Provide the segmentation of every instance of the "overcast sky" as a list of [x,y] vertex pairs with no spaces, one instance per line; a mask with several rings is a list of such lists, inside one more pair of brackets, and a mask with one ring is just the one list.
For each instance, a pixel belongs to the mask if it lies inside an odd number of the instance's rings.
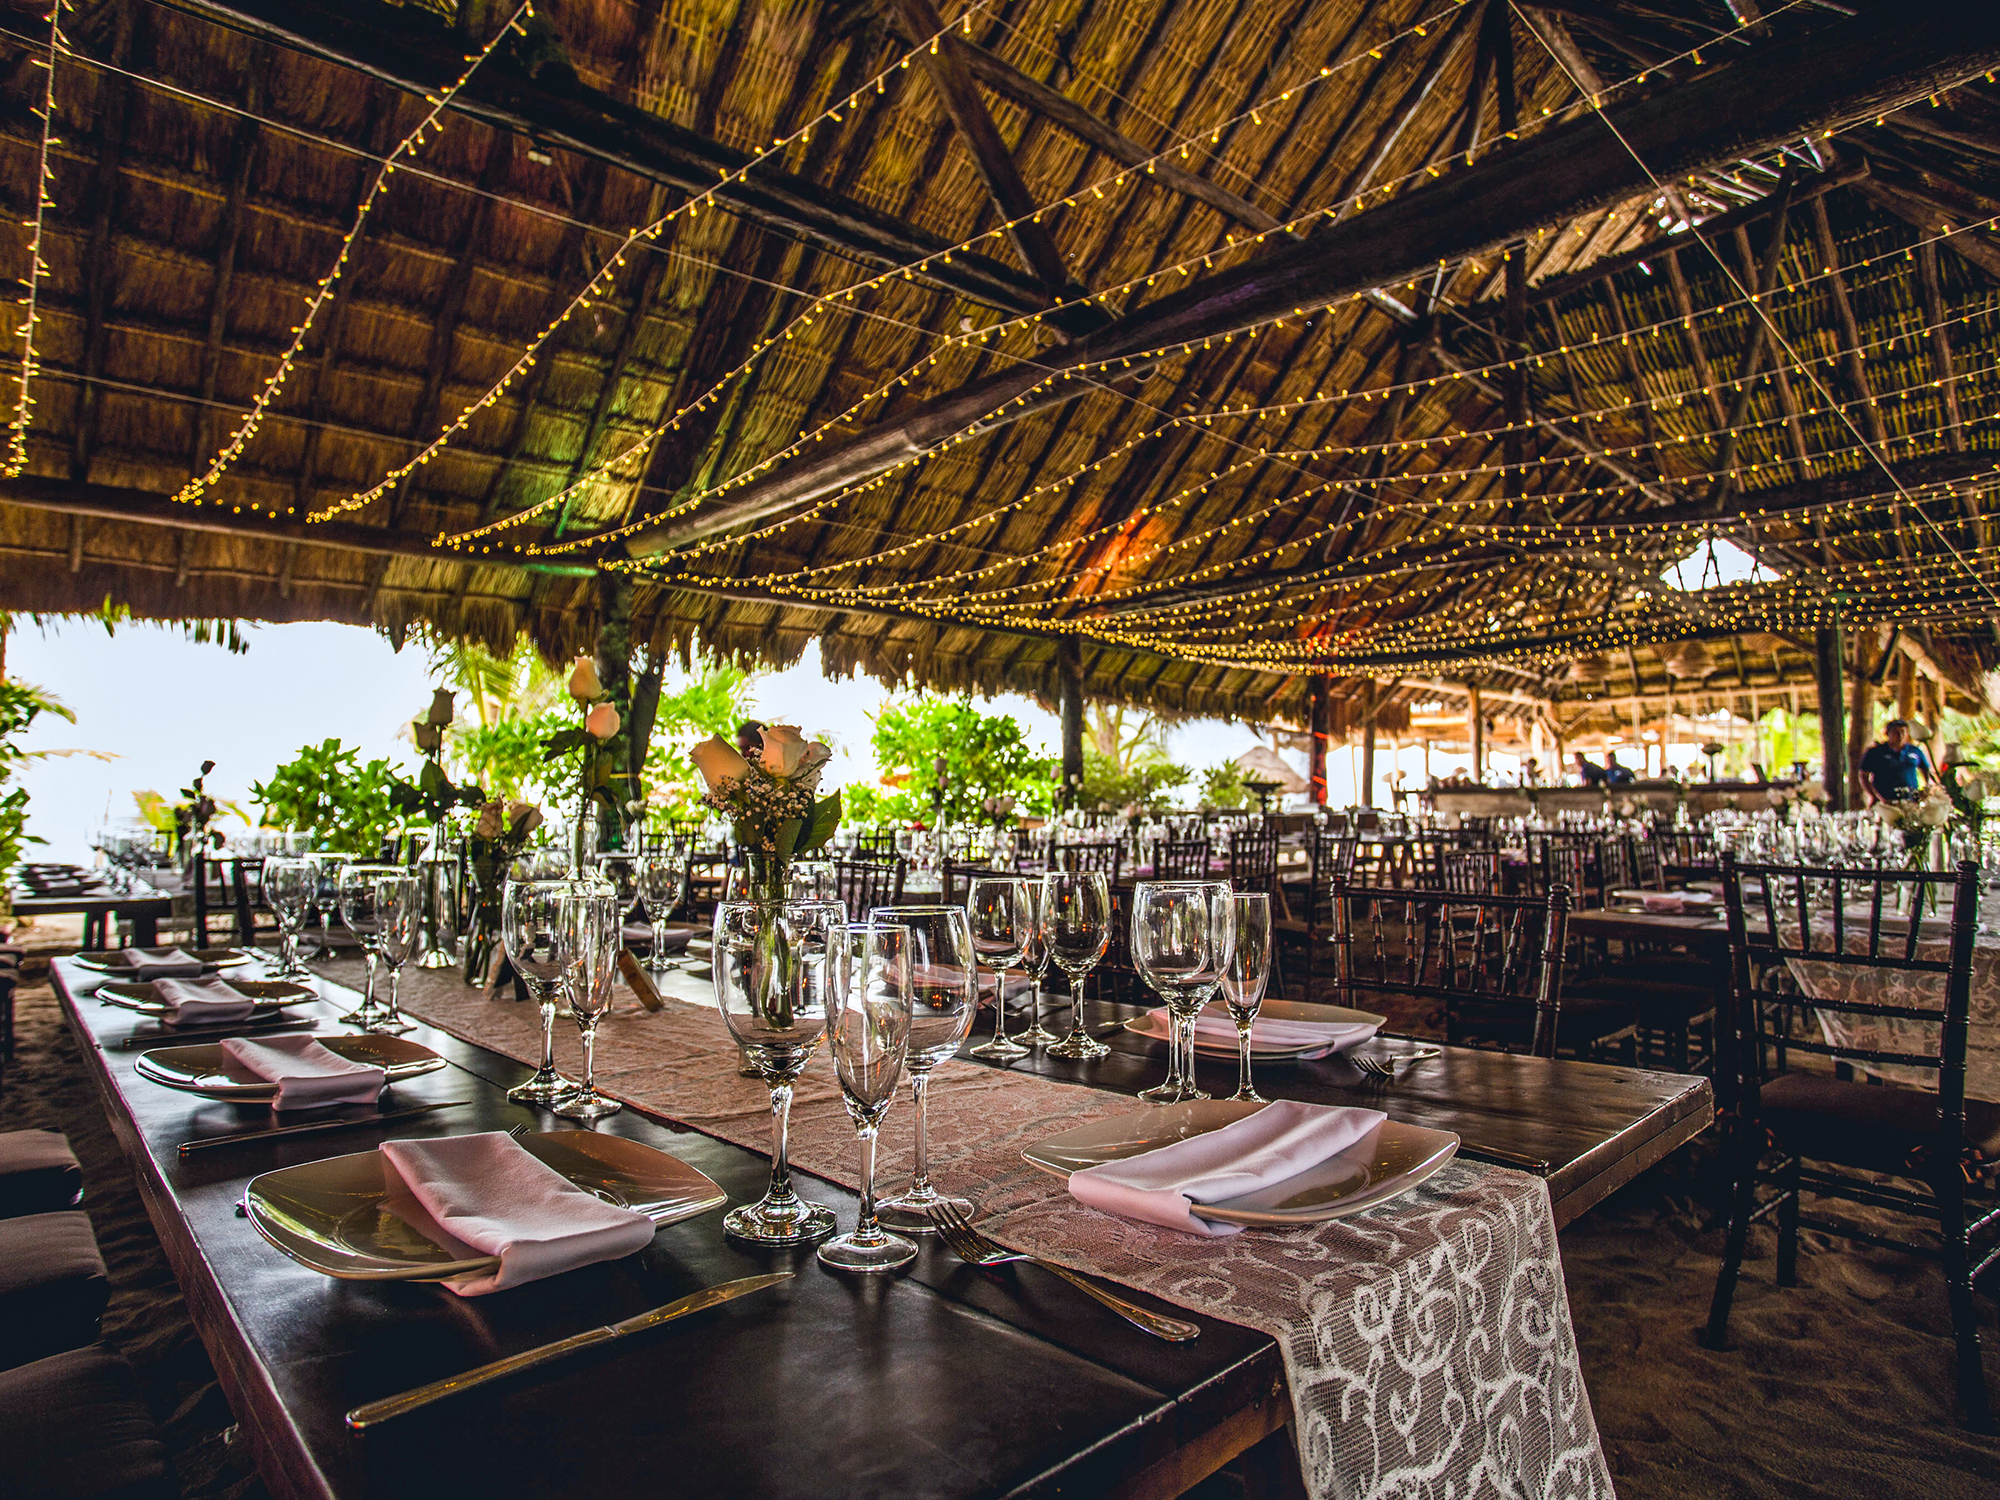
[[[46,714],[29,735],[28,749],[94,749],[116,757],[107,761],[81,756],[35,762],[20,777],[31,795],[30,830],[49,843],[30,857],[92,864],[89,837],[97,828],[136,816],[133,791],[152,788],[171,800],[208,758],[218,763],[206,786],[213,795],[248,804],[249,787],[305,746],[335,736],[370,758],[386,755],[406,767],[413,754],[396,731],[428,704],[431,678],[424,652],[413,645],[398,655],[383,637],[361,628],[323,623],[252,627],[245,656],[186,641],[178,632],[133,624],[109,638],[100,624],[71,620],[40,629],[24,622],[7,638],[6,673],[50,689],[78,715],[75,726]],[[832,683],[821,674],[816,649],[792,668],[758,676],[753,694],[758,717],[797,724],[837,746],[831,782],[872,778],[872,716],[891,695],[868,677]],[[1249,727],[1205,719],[1173,728],[1168,745],[1176,760],[1200,770],[1259,744]],[[981,706],[1013,714],[1041,753],[1057,752],[1057,720],[1026,698],[1008,695]]]

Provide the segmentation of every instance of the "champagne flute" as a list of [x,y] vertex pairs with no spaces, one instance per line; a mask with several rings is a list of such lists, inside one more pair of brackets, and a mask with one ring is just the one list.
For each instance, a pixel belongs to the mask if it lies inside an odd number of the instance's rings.
[[379,949],[390,974],[389,999],[379,1018],[367,1024],[367,1031],[397,1035],[413,1029],[413,1024],[401,1017],[398,1004],[400,973],[405,963],[414,956],[421,938],[421,908],[418,881],[414,875],[402,870],[375,876],[374,887]]
[[298,960],[299,932],[311,893],[312,877],[304,856],[271,855],[264,860],[260,882],[263,901],[276,917],[280,931],[280,965],[273,977],[294,980],[312,978],[311,972]]
[[1252,1031],[1270,978],[1272,957],[1270,897],[1266,892],[1236,893],[1232,899],[1235,934],[1234,950],[1222,975],[1220,986],[1225,1005],[1237,1028],[1239,1053],[1239,1087],[1230,1099],[1242,1102],[1268,1102],[1252,1087]]
[[969,1034],[976,1012],[972,929],[965,909],[953,906],[876,907],[869,914],[870,923],[906,925],[910,930],[910,991],[912,1019],[906,1068],[912,1083],[915,1145],[913,1174],[907,1189],[878,1207],[882,1223],[912,1234],[935,1232],[928,1212],[933,1205],[948,1204],[969,1215],[975,1210],[971,1200],[940,1194],[930,1182],[927,1133],[927,1094],[930,1071],[955,1053]]
[[831,1209],[799,1198],[790,1184],[787,1128],[794,1084],[823,1039],[828,1023],[828,970],[837,946],[828,939],[845,918],[839,907],[818,903],[774,903],[766,901],[723,901],[715,910],[712,970],[716,1002],[749,1070],[769,1087],[772,1118],[771,1179],[763,1200],[734,1209],[724,1220],[726,1233],[756,1244],[779,1246],[814,1243],[838,1227]]
[[597,1027],[611,1005],[617,971],[617,957],[622,944],[623,896],[599,891],[574,891],[563,898],[562,939],[565,959],[560,987],[582,1036],[585,1074],[580,1089],[555,1107],[553,1113],[565,1118],[590,1121],[621,1111],[623,1104],[596,1091],[594,1069],[594,1044]]
[[1055,871],[1043,875],[1040,919],[1045,942],[1052,960],[1067,976],[1072,1000],[1071,1034],[1047,1049],[1049,1055],[1074,1060],[1090,1060],[1109,1054],[1110,1048],[1085,1031],[1083,977],[1102,959],[1110,940],[1112,919],[1109,887],[1102,871]]
[[1195,1018],[1215,992],[1234,952],[1234,924],[1229,885],[1215,882],[1140,882],[1136,887],[1131,929],[1131,948],[1136,969],[1167,1005],[1173,1028],[1169,1073],[1164,1083],[1139,1092],[1138,1097],[1152,1103],[1180,1103],[1210,1098],[1194,1081],[1192,1041]]
[[555,1070],[553,1052],[556,993],[564,969],[564,902],[574,889],[573,881],[566,879],[508,880],[502,895],[502,939],[508,961],[539,1005],[542,1028],[541,1064],[530,1078],[507,1092],[511,1101],[539,1106],[551,1106],[564,1102],[577,1091],[577,1084]]
[[1049,1047],[1061,1040],[1043,1025],[1044,995],[1043,985],[1052,959],[1043,918],[1044,886],[1040,878],[1027,880],[1033,918],[1024,952],[1023,970],[1032,981],[1032,1024],[1016,1038],[1025,1045]]
[[647,967],[656,981],[668,971],[681,967],[678,961],[669,962],[663,956],[659,935],[663,921],[677,906],[681,896],[683,862],[676,855],[664,850],[655,850],[644,855],[639,862],[639,899],[643,913],[653,932]]
[[910,928],[893,924],[858,924],[835,929],[827,963],[828,1031],[842,1097],[857,1133],[861,1159],[861,1195],[856,1230],[820,1245],[817,1259],[831,1268],[863,1272],[890,1271],[915,1259],[918,1245],[904,1236],[885,1231],[879,1223],[875,1195],[875,1147],[881,1121],[891,1103],[907,1057],[912,1019],[910,988]]
[[337,905],[342,923],[363,949],[366,966],[366,981],[362,1003],[339,1018],[342,1023],[370,1027],[383,1016],[383,1011],[375,1002],[376,979],[381,957],[381,938],[379,917],[376,906],[376,880],[379,876],[400,873],[400,866],[350,861],[339,865],[336,879]]
[[1032,938],[1035,916],[1027,881],[1018,877],[984,877],[973,880],[968,892],[967,911],[976,959],[983,959],[995,978],[995,1025],[992,1039],[970,1049],[971,1055],[990,1060],[1013,1060],[1030,1054],[1030,1048],[1006,1036],[1005,982],[1008,971],[1022,967]]

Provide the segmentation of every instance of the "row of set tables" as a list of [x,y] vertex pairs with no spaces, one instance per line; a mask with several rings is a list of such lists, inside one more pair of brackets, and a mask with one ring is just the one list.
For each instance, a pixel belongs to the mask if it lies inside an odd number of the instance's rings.
[[[1258,1071],[1271,1096],[1368,1106],[1461,1136],[1460,1156],[1428,1183],[1368,1214],[1308,1228],[1203,1240],[1085,1210],[1016,1159],[1045,1105],[1115,1114],[1163,1072],[1164,1047],[1122,1030],[1095,1064],[1032,1055],[1001,1074],[978,1063],[949,1063],[933,1077],[933,1177],[986,1203],[995,1235],[1120,1282],[1143,1304],[1200,1324],[1199,1338],[1170,1345],[1143,1334],[1036,1267],[978,1271],[932,1240],[904,1275],[863,1279],[725,1238],[714,1213],[667,1225],[643,1252],[471,1300],[422,1281],[334,1281],[284,1257],[238,1211],[250,1180],[264,1172],[373,1148],[378,1141],[565,1125],[505,1100],[538,1046],[534,1007],[468,990],[451,971],[404,973],[403,1007],[447,1066],[384,1094],[381,1111],[444,1102],[434,1113],[375,1123],[372,1105],[285,1117],[161,1088],[136,1070],[145,1048],[174,1042],[151,1020],[92,998],[101,975],[66,958],[53,977],[200,1332],[270,1490],[281,1499],[504,1491],[594,1497],[648,1484],[686,1495],[1174,1495],[1245,1452],[1280,1478],[1315,1495],[1404,1493],[1421,1472],[1448,1475],[1464,1493],[1505,1492],[1532,1470],[1561,1494],[1609,1494],[1569,1326],[1553,1231],[1708,1126],[1714,1106],[1705,1078],[1446,1048],[1384,1090],[1337,1057]],[[670,974],[658,1015],[622,999],[599,1033],[600,1085],[632,1105],[597,1128],[662,1149],[709,1176],[736,1204],[756,1199],[768,1178],[762,1084],[734,1078],[732,1047],[698,976]],[[797,1272],[775,1288],[356,1434],[342,1420],[350,1408],[650,1309],[695,1289],[774,1269]],[[851,1140],[816,1058],[794,1109],[794,1184],[850,1225],[857,1210]],[[907,1169],[907,1098],[892,1109],[881,1155],[885,1184]],[[305,1014],[330,1036],[355,992],[325,976]],[[362,1122],[338,1133],[257,1139],[273,1125],[350,1115]],[[1200,1082],[1220,1097],[1234,1084],[1233,1066],[1200,1060]],[[182,1154],[183,1142],[239,1132],[229,1144]],[[1501,1361],[1469,1387],[1460,1379],[1475,1358]]]

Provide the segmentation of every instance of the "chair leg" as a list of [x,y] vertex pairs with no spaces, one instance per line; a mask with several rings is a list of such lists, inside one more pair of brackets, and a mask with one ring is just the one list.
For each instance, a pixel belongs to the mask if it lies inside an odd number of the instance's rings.
[[1968,1425],[1981,1431],[1991,1430],[1992,1423],[1971,1280],[1963,1182],[1950,1174],[1932,1185],[1940,1213],[1944,1266],[1956,1345],[1956,1382],[1959,1401]]
[[1798,1232],[1800,1208],[1800,1158],[1792,1155],[1781,1170],[1782,1196],[1779,1207],[1779,1237],[1776,1260],[1776,1284],[1782,1287],[1798,1286],[1797,1266]]
[[1735,1141],[1730,1148],[1735,1161],[1732,1209],[1723,1257],[1712,1299],[1708,1321],[1701,1340],[1705,1347],[1718,1350],[1726,1347],[1726,1329],[1747,1240],[1750,1216],[1754,1206],[1757,1153],[1747,1142]]

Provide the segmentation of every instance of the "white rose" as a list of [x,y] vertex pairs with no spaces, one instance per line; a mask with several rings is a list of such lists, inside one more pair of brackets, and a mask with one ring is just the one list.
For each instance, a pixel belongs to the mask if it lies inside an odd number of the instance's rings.
[[759,758],[764,769],[777,777],[789,779],[798,773],[808,752],[808,744],[795,727],[782,725],[766,725],[761,732],[762,742]]
[[820,775],[832,755],[831,747],[823,742],[809,743],[800,761],[794,780],[811,788],[817,788]]
[[711,794],[716,793],[724,782],[738,779],[747,773],[750,765],[734,747],[718,737],[712,737],[692,747],[690,756]]
[[569,679],[568,688],[570,696],[580,704],[594,702],[604,695],[593,657],[578,658]]

